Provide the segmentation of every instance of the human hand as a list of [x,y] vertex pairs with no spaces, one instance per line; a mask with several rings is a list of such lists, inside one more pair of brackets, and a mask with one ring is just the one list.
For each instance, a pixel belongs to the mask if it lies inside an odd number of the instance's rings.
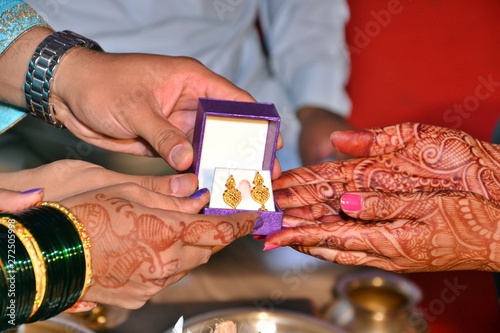
[[477,194],[467,192],[445,191],[400,193],[362,192],[349,193],[341,198],[341,209],[348,217],[330,216],[330,222],[296,221],[289,223],[289,227],[267,237],[265,244],[270,248],[289,245],[301,252],[326,260],[345,265],[361,265],[372,266],[392,271],[403,272],[461,270],[500,271],[500,205]]
[[301,124],[301,130],[299,136],[299,149],[302,162],[305,166],[319,163],[329,158],[337,160],[342,160],[349,157],[335,149],[334,149],[329,139],[332,132],[348,130],[352,129],[345,119],[327,110],[313,107],[303,107],[296,113]]
[[323,220],[338,213],[340,196],[349,191],[421,192],[447,190],[467,191],[477,193],[496,203],[500,203],[500,146],[480,141],[463,132],[434,126],[410,123],[381,128],[358,131],[336,132],[332,134],[332,144],[340,151],[349,155],[364,157],[346,161],[330,162],[287,171],[277,180],[273,182],[274,195],[279,206],[284,210],[286,215],[291,215],[310,220]]
[[126,183],[102,188],[79,194],[60,201],[74,213],[85,226],[91,241],[92,264],[94,276],[92,285],[81,301],[113,305],[125,308],[136,308],[141,306],[154,295],[167,286],[176,282],[194,268],[206,262],[213,253],[238,238],[248,234],[261,223],[258,213],[243,213],[221,217],[195,214],[209,201],[208,192],[197,199],[178,198],[151,191],[133,183]]
[[251,96],[222,77],[212,72],[199,62],[191,58],[141,54],[113,54],[77,48],[66,55],[55,73],[51,95],[51,103],[56,111],[56,118],[80,139],[105,149],[139,155],[154,156],[161,155],[175,170],[185,170],[192,165],[193,149],[191,143],[196,113],[198,98],[203,97],[255,102]]
[[22,192],[14,191],[7,189],[0,188],[0,212],[19,212],[35,205],[42,200],[44,196],[44,192],[43,188],[36,188],[28,190]]
[[124,174],[108,170],[100,166],[87,162],[76,160],[61,160],[35,168],[14,172],[0,174],[3,187],[16,191],[23,191],[28,188],[44,188],[45,200],[52,201],[57,201],[84,192],[112,185],[125,184],[127,183],[139,185],[153,191],[159,192],[168,195],[183,197],[191,195],[196,189],[198,185],[198,178],[193,174],[184,174],[165,176],[153,176],[131,175]]

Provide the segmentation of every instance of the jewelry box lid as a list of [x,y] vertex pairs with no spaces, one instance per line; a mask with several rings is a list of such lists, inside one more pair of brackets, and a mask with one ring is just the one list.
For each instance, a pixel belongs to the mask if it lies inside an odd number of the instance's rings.
[[200,98],[199,101],[193,138],[194,161],[190,171],[198,175],[200,182],[200,188],[211,182],[211,175],[216,167],[264,170],[273,170],[279,133],[280,117],[273,103],[242,102],[214,99]]

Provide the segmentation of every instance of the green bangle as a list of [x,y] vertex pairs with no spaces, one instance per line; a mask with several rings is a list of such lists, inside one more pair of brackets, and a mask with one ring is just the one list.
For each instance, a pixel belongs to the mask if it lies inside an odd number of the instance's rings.
[[12,328],[24,323],[28,319],[32,312],[36,293],[35,276],[34,271],[30,257],[22,242],[14,232],[10,231],[11,227],[7,227],[2,224],[0,227],[0,237],[2,240],[0,248],[0,258],[2,262],[2,276],[0,279],[4,282],[0,286],[1,298],[5,301],[2,307],[0,330]]
[[15,215],[25,228],[30,231],[42,250],[45,264],[47,268],[47,280],[46,295],[39,309],[27,322],[31,322],[47,319],[71,307],[79,298],[83,289],[85,280],[85,261],[83,245],[77,232],[73,225],[63,213],[52,207],[37,206]]

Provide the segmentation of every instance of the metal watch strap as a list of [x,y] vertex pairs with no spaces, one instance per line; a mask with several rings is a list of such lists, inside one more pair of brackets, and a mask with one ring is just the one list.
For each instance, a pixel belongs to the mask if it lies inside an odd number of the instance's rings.
[[70,48],[77,46],[82,46],[90,49],[102,51],[102,48],[95,42],[72,31],[67,30],[54,33],[47,37],[39,44],[30,61],[26,77],[25,87],[24,88],[26,101],[29,111],[33,116],[59,128],[65,127],[54,118],[55,111],[49,102],[51,82],[56,69],[62,58]]

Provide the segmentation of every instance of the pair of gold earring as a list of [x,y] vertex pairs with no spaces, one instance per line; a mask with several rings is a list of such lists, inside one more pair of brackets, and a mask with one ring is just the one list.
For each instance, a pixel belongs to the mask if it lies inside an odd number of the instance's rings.
[[[260,205],[259,211],[267,211],[265,204],[270,196],[270,191],[264,184],[264,180],[262,176],[257,172],[252,183],[254,184],[251,190],[251,195],[252,199]],[[231,174],[225,184],[226,188],[223,194],[223,199],[225,203],[234,209],[238,206],[242,199],[242,195],[240,191],[236,187],[236,183],[233,176]]]

